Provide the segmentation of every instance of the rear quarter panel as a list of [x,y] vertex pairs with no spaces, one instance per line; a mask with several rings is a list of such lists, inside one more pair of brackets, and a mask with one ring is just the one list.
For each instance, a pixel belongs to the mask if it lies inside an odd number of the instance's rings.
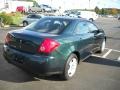
[[63,70],[64,68],[64,64],[65,66],[68,57],[71,53],[77,50],[78,40],[78,39],[72,36],[72,35],[70,36],[65,36],[58,40],[59,44],[60,42],[60,47],[56,49],[56,51],[52,53],[52,56],[54,56],[56,60],[55,59],[56,63],[57,66],[62,68]]

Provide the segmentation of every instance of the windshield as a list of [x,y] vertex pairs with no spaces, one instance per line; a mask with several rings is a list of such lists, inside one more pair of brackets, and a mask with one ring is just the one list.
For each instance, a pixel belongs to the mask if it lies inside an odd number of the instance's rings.
[[65,29],[71,22],[71,20],[60,18],[43,18],[38,21],[31,24],[24,28],[24,29],[29,30],[30,30],[43,33],[58,34],[62,33]]

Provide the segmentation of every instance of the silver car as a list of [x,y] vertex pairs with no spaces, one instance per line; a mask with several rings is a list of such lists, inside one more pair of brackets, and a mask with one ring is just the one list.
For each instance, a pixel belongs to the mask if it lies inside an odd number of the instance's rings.
[[43,15],[35,14],[31,14],[27,16],[23,19],[22,23],[24,27],[27,26],[27,25],[32,23],[33,22],[38,20],[43,17]]

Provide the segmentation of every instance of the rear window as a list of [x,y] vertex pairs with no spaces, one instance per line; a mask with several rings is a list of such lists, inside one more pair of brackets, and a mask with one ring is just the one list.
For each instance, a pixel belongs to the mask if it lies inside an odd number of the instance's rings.
[[38,21],[31,24],[24,28],[27,30],[30,30],[42,33],[58,34],[62,33],[71,22],[71,20],[60,18],[43,18]]

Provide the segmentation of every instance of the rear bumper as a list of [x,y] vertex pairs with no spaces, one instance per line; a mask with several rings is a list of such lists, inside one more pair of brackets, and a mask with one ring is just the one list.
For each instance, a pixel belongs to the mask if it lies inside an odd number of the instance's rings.
[[54,62],[56,62],[54,57],[50,56],[46,56],[34,55],[21,52],[17,50],[13,49],[6,45],[4,45],[3,49],[3,53],[4,57],[8,62],[17,66],[28,71],[32,73],[43,75],[48,75],[62,73],[62,68],[58,67],[60,66],[55,65],[56,63]]

